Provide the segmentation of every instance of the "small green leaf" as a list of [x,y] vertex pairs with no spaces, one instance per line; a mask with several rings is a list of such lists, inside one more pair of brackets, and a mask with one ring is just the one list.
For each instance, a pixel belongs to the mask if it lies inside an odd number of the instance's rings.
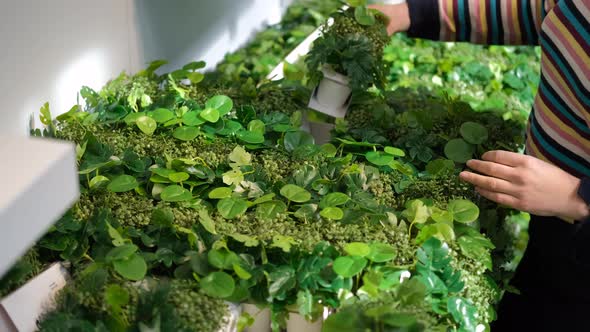
[[140,116],[136,121],[136,123],[139,129],[145,134],[149,136],[153,135],[157,127],[157,124],[155,120],[147,116]]
[[128,114],[124,119],[124,121],[127,125],[131,125],[136,123],[137,119],[138,119],[146,115],[146,114],[142,112],[140,112],[134,113],[136,112]]
[[246,143],[253,144],[260,144],[264,143],[265,140],[264,135],[258,132],[255,132],[244,130],[237,132],[237,138]]
[[439,209],[433,209],[431,216],[431,218],[435,221],[439,223],[443,223],[452,224],[454,218],[452,213],[448,211],[446,211]]
[[289,184],[282,187],[280,191],[281,195],[286,198],[290,201],[298,203],[305,203],[311,199],[311,195],[308,191],[301,187]]
[[119,285],[113,284],[107,287],[105,291],[105,299],[108,305],[114,308],[121,308],[129,303],[129,294],[127,290]]
[[360,6],[355,8],[355,17],[358,23],[362,25],[368,26],[372,26],[376,23],[376,19],[374,14],[367,7],[363,6]]
[[137,252],[138,248],[136,245],[130,244],[127,244],[117,247],[114,248],[109,251],[105,257],[106,262],[112,262],[117,260],[121,260],[130,258],[133,254]]
[[208,295],[212,297],[219,298],[223,298],[231,296],[233,294],[235,287],[235,282],[232,277],[228,274],[224,272],[213,272],[206,277],[201,280],[200,285],[202,290]]
[[353,256],[365,257],[370,253],[371,249],[366,243],[358,242],[354,242],[345,245],[344,250],[348,255]]
[[221,188],[216,188],[209,193],[208,197],[211,199],[222,199],[231,197],[232,193],[233,192],[231,188],[227,187],[219,187]]
[[340,220],[344,217],[344,213],[343,210],[337,207],[327,207],[320,212],[320,215],[324,218],[332,220]]
[[387,166],[393,162],[394,161],[394,157],[393,156],[389,154],[385,154],[381,152],[374,151],[370,151],[365,154],[366,159],[371,163],[377,166]]
[[208,212],[204,209],[203,209],[199,211],[199,221],[204,228],[210,233],[215,235],[216,234],[217,234],[215,225],[215,221],[210,217]]
[[200,133],[199,129],[195,127],[190,127],[187,126],[183,127],[179,127],[175,129],[173,133],[173,137],[183,141],[191,141],[195,139]]
[[405,157],[406,155],[404,151],[398,148],[390,147],[389,146],[384,148],[384,152],[395,157]]
[[333,264],[333,268],[335,273],[345,278],[353,277],[361,273],[366,266],[368,261],[364,257],[350,256],[343,256],[336,259]]
[[270,201],[268,202],[264,202],[258,205],[256,209],[256,217],[261,220],[274,220],[278,215],[287,212],[287,206],[281,201]]
[[218,111],[220,116],[226,115],[227,114],[231,111],[233,107],[233,103],[231,99],[229,97],[221,95],[217,95],[210,99],[206,102],[206,108],[210,108],[215,109]]
[[397,256],[397,252],[395,248],[390,245],[382,243],[374,243],[370,245],[370,252],[366,257],[373,262],[378,263],[382,263],[387,262],[393,260]]
[[127,259],[118,260],[113,262],[113,266],[116,272],[125,278],[129,280],[136,281],[142,280],[145,276],[147,272],[147,265],[143,257],[137,254],[133,254]]
[[488,140],[488,131],[485,127],[480,124],[473,122],[466,122],[460,127],[460,132],[465,141],[472,144],[478,145],[483,143]]
[[229,154],[229,160],[239,167],[251,165],[252,158],[251,154],[247,152],[244,148],[240,146],[236,146],[233,151]]
[[237,217],[243,214],[247,211],[248,207],[247,201],[242,199],[232,198],[226,198],[221,200],[217,204],[217,209],[222,216],[226,219],[232,219]]
[[164,123],[168,121],[169,121],[175,117],[174,113],[168,109],[163,108],[159,108],[149,113],[148,115],[158,123]]
[[171,202],[175,202],[188,201],[192,199],[192,195],[190,191],[180,186],[176,185],[172,185],[167,187],[161,192],[160,196],[163,201]]
[[453,216],[456,221],[462,223],[471,223],[477,220],[480,212],[478,206],[470,201],[466,200],[454,200],[448,203],[448,210]]
[[195,61],[187,64],[181,69],[189,71],[194,71],[205,68],[206,66],[206,62],[202,61]]
[[320,203],[320,208],[335,207],[339,206],[344,205],[350,201],[350,197],[347,195],[342,193],[336,192],[329,194],[322,198],[321,202]]
[[321,146],[321,149],[324,154],[328,157],[335,157],[337,153],[337,148],[332,144],[328,143]]
[[187,78],[192,82],[190,83],[196,84],[200,83],[205,77],[205,75],[201,73],[197,72],[187,72]]
[[230,120],[226,120],[224,123],[224,127],[216,132],[218,133],[216,134],[223,136],[235,135],[238,132],[243,129],[242,125],[238,122]]
[[173,182],[178,183],[183,182],[189,179],[190,177],[188,173],[182,172],[176,172],[169,175],[169,179]]
[[232,269],[234,264],[239,264],[240,260],[236,253],[233,252],[226,249],[222,249],[218,250],[213,249],[208,252],[208,262],[214,267],[219,269],[228,270]]
[[219,119],[220,118],[220,114],[218,110],[216,109],[211,108],[207,108],[200,113],[199,116],[205,120],[212,123],[216,123]]
[[185,113],[182,118],[182,122],[187,126],[193,126],[191,127],[199,126],[205,123],[206,123],[206,121],[200,117],[200,115],[201,111],[192,111]]
[[120,175],[112,180],[107,187],[109,191],[117,193],[127,192],[135,189],[139,184],[135,178],[135,177],[128,175]]
[[468,143],[462,139],[453,139],[446,144],[444,150],[446,157],[456,162],[460,163],[464,163],[471,159],[472,159],[475,149],[474,145]]
[[248,127],[248,131],[257,132],[263,135],[265,134],[266,130],[265,128],[266,126],[264,122],[260,120],[253,120],[249,122]]
[[428,163],[426,166],[426,170],[429,174],[434,175],[438,175],[447,172],[451,172],[455,169],[455,165],[453,161],[452,160],[444,159],[438,159]]
[[236,274],[240,279],[247,280],[251,279],[252,275],[238,264],[233,264],[233,269]]
[[110,180],[107,177],[98,175],[92,178],[89,183],[90,188],[93,189],[101,186]]

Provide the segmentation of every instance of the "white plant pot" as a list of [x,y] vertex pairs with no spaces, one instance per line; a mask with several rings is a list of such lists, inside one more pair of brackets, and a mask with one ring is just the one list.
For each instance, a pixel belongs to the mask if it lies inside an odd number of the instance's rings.
[[349,78],[326,67],[322,69],[324,77],[312,95],[310,102],[309,107],[325,114],[338,118],[343,118],[346,114],[349,105],[351,101],[352,94],[352,90],[349,85]]
[[287,332],[321,332],[323,325],[323,321],[320,317],[316,322],[311,322],[307,321],[304,317],[296,313],[290,313],[289,318],[287,322],[287,329],[286,327]]
[[247,327],[244,331],[247,332],[272,332],[271,325],[271,314],[269,308],[259,309],[256,305],[250,304],[242,304],[242,308],[243,312],[247,313],[254,318],[254,322],[252,326]]

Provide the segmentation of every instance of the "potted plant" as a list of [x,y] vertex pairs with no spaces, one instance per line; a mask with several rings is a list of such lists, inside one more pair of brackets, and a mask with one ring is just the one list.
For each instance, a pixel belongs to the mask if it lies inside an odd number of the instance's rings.
[[383,50],[389,39],[386,29],[386,18],[378,12],[367,8],[366,1],[353,1],[358,6],[352,6],[351,0],[351,6],[336,13],[333,18],[333,23],[324,29],[322,36],[316,41],[306,59],[311,83],[316,86],[310,102],[310,107],[321,112],[334,117],[344,117],[349,104],[355,91],[365,91],[373,86],[379,89],[384,87],[386,66],[382,60]]

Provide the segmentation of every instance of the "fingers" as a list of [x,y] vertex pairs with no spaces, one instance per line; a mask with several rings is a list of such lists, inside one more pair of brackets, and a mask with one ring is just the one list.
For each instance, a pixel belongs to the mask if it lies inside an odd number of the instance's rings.
[[512,182],[517,178],[516,169],[512,167],[497,163],[488,161],[475,160],[471,160],[467,162],[467,166],[471,169],[479,173],[480,173],[497,178],[506,180]]
[[527,157],[521,154],[505,151],[490,151],[485,153],[482,157],[483,160],[486,161],[497,163],[513,167],[522,166],[527,162]]
[[491,192],[501,193],[508,194],[512,194],[516,191],[514,185],[509,182],[505,180],[493,177],[485,176],[477,174],[470,172],[465,171],[460,174],[460,178],[465,181],[470,183],[479,188],[481,188]]
[[483,188],[476,187],[476,191],[482,196],[488,199],[501,205],[507,206],[511,208],[523,210],[519,207],[519,199],[510,195],[503,193],[495,192],[487,190]]

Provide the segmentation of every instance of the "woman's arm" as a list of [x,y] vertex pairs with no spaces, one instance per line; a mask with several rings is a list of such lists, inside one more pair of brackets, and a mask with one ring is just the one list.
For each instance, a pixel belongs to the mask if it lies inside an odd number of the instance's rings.
[[542,21],[548,11],[552,9],[559,0],[407,0],[406,4],[394,5],[372,5],[371,7],[381,11],[391,18],[389,33],[407,31],[409,36],[434,40],[453,41],[465,41],[483,44],[508,44],[517,45],[522,44],[537,45]]

